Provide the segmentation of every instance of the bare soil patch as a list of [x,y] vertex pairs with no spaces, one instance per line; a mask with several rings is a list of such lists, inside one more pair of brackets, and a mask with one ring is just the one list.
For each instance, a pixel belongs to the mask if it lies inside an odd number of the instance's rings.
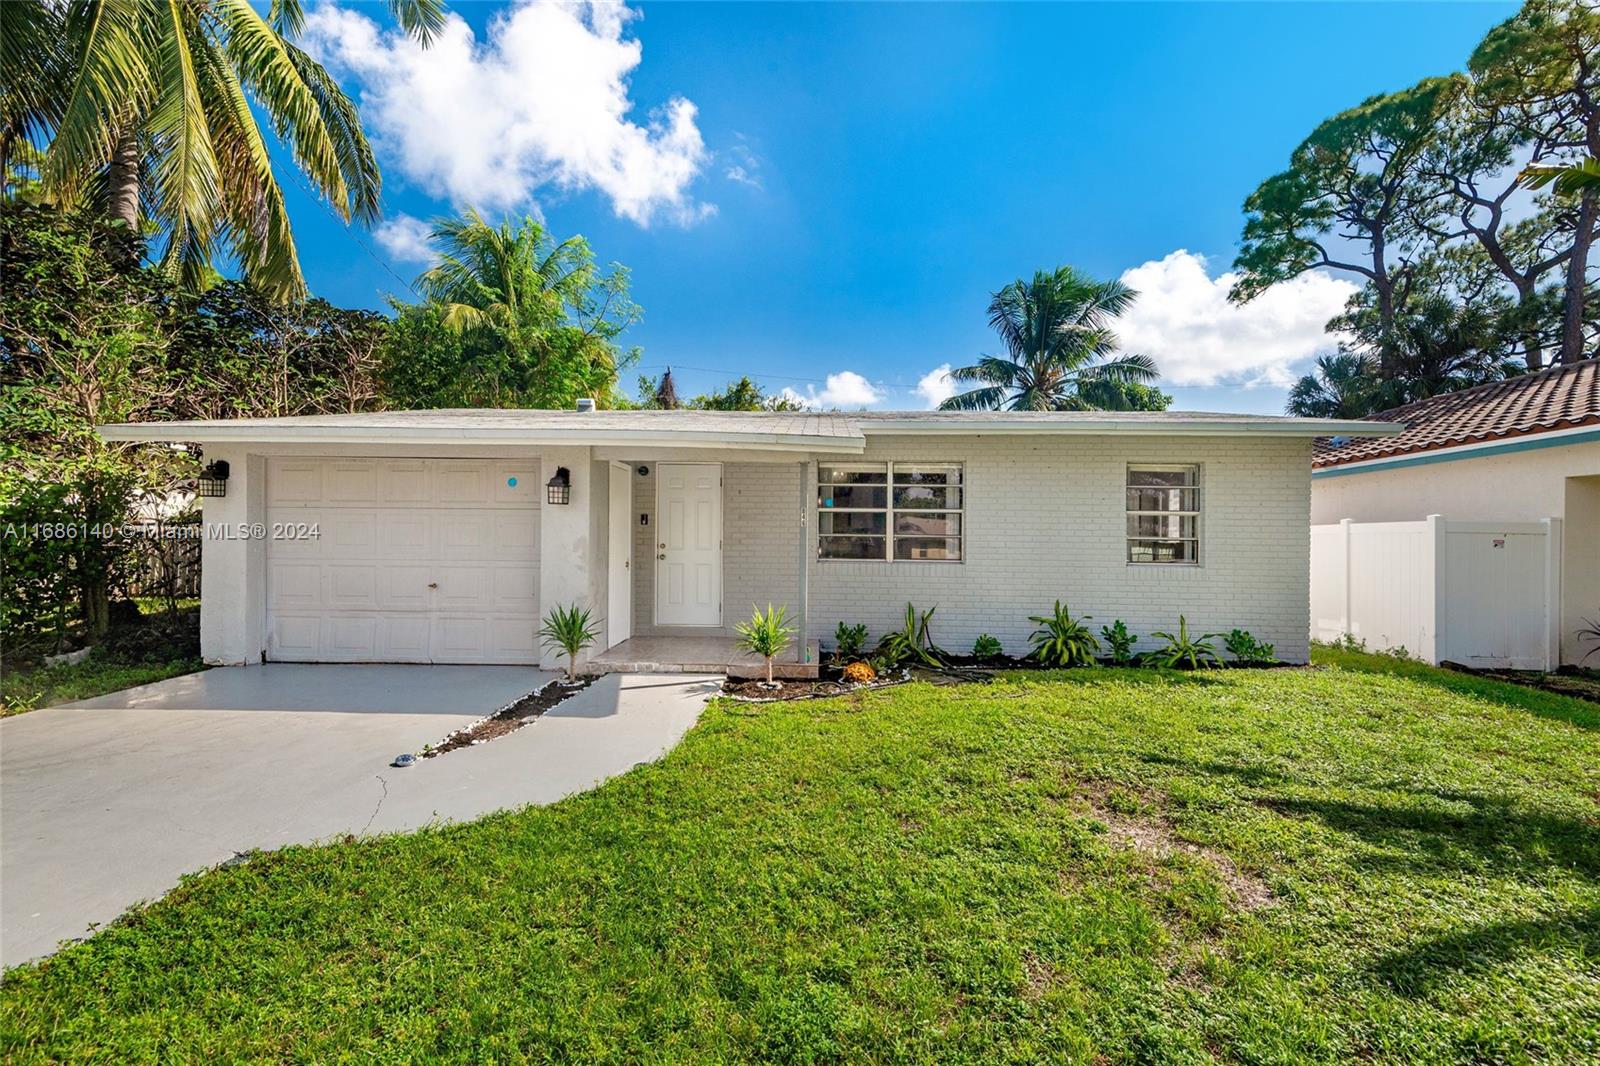
[[1504,669],[1480,669],[1445,660],[1441,666],[1452,671],[1572,697],[1600,704],[1600,670],[1563,666],[1553,673]]
[[1110,835],[1119,842],[1159,861],[1180,852],[1199,858],[1213,867],[1242,910],[1253,910],[1271,902],[1273,895],[1269,886],[1259,877],[1242,869],[1227,855],[1215,849],[1178,838],[1171,822],[1161,811],[1165,799],[1155,792],[1100,779],[1079,783],[1079,792],[1096,818],[1105,824]]
[[429,747],[422,752],[422,758],[432,758],[451,751],[496,739],[519,729],[549,710],[575,695],[593,683],[594,678],[587,676],[570,685],[563,680],[551,681],[539,690],[529,693],[491,716],[463,729],[450,734],[436,746]]

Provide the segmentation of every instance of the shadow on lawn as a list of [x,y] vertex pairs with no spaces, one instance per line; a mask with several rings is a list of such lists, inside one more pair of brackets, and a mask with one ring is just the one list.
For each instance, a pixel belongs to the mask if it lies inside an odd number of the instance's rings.
[[1427,995],[1454,975],[1476,975],[1530,955],[1564,951],[1592,958],[1600,955],[1600,904],[1536,918],[1493,922],[1425,939],[1408,947],[1380,955],[1369,965],[1373,978],[1409,998]]
[[[1540,869],[1565,868],[1593,877],[1600,876],[1600,827],[1594,820],[1528,809],[1503,797],[1448,791],[1413,791],[1420,803],[1381,804],[1317,798],[1260,798],[1257,803],[1284,815],[1316,818],[1337,831],[1359,837],[1388,853],[1359,859],[1358,863],[1379,866],[1399,865],[1505,873],[1531,877]],[[1429,800],[1467,806],[1465,811],[1422,805]]]
[[1600,706],[1577,698],[1542,691],[1514,684],[1447,670],[1418,662],[1395,659],[1388,656],[1335,649],[1319,649],[1316,656],[1320,662],[1353,672],[1381,674],[1402,678],[1456,694],[1491,700],[1504,705],[1521,709],[1542,717],[1565,722],[1585,730],[1600,730]]

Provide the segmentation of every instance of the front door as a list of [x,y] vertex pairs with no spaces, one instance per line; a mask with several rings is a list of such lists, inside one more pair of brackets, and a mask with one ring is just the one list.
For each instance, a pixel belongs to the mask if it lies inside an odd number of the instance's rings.
[[659,463],[657,467],[657,500],[656,625],[715,626],[721,625],[722,533],[721,464]]
[[631,485],[632,468],[626,464],[614,462],[610,465],[609,503],[607,648],[619,643],[631,636],[631,614],[632,592],[631,558],[632,516]]

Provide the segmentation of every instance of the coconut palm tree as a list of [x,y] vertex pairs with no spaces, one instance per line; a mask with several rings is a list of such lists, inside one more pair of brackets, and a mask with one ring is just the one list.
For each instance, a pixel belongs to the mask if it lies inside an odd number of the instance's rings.
[[1154,362],[1144,355],[1113,356],[1119,346],[1109,322],[1132,305],[1138,293],[1118,281],[1099,282],[1066,266],[1052,272],[1038,271],[1031,282],[1019,279],[994,294],[989,305],[990,323],[1005,344],[1006,356],[982,356],[977,363],[949,371],[952,382],[980,384],[978,388],[954,395],[940,404],[943,409],[1076,410],[1133,408],[1136,402],[1125,387],[1150,382],[1158,376]]
[[442,311],[445,326],[471,337],[492,351],[495,379],[515,396],[514,402],[536,407],[567,407],[575,397],[590,396],[605,404],[610,400],[619,367],[613,338],[638,318],[638,309],[627,297],[627,272],[617,269],[602,277],[596,272],[593,253],[582,236],[556,242],[535,218],[491,225],[474,209],[468,209],[463,216],[436,220],[431,238],[440,256],[437,264],[417,278],[416,289]]
[[[303,0],[274,0],[266,17],[247,0],[5,0],[7,30],[24,25],[34,37],[54,32],[63,43],[59,81],[51,85],[48,70],[24,70],[31,92],[21,93],[7,123],[51,137],[43,168],[46,189],[58,202],[97,202],[109,217],[136,229],[147,221],[166,238],[163,263],[192,285],[201,283],[218,251],[236,260],[247,278],[280,297],[296,298],[304,294],[304,284],[280,185],[254,107],[267,119],[313,188],[345,220],[371,221],[379,215],[380,174],[354,105],[326,70],[292,42],[304,25]],[[444,25],[441,0],[387,0],[404,29],[426,44]]]
[[1552,165],[1531,165],[1525,168],[1521,176],[1521,184],[1530,189],[1541,189],[1553,183],[1555,187],[1554,191],[1560,195],[1577,197],[1589,192],[1600,194],[1600,158],[1589,156],[1566,164]]

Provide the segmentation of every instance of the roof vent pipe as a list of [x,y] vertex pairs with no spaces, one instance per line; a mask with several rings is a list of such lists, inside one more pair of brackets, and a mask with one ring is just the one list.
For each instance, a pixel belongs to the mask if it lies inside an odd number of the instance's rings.
[[592,398],[586,397],[576,399],[576,410],[580,412],[593,412],[596,408],[596,401]]

